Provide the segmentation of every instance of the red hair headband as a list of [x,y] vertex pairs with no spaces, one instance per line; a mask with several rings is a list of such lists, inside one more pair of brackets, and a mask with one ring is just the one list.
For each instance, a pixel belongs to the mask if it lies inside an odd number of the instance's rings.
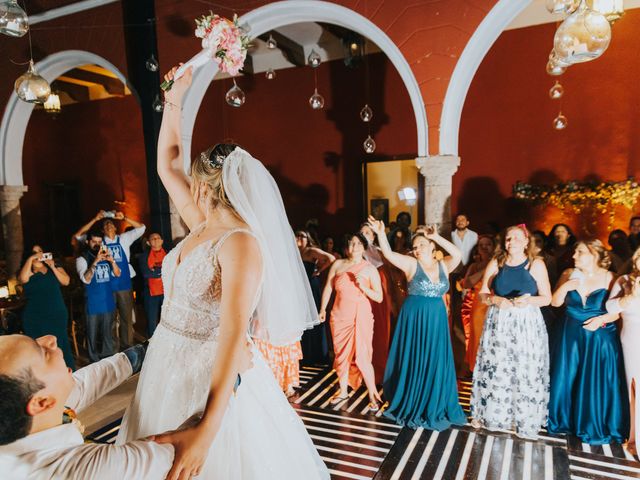
[[529,237],[527,228],[525,223],[521,223],[521,224],[516,225],[516,227],[521,229],[524,233],[526,238],[528,238]]

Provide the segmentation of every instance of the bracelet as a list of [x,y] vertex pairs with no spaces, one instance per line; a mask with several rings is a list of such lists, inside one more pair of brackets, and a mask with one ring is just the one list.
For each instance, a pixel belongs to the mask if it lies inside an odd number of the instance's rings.
[[169,107],[169,110],[173,110],[174,108],[178,110],[182,110],[183,109],[179,106],[164,99],[163,104],[165,107]]

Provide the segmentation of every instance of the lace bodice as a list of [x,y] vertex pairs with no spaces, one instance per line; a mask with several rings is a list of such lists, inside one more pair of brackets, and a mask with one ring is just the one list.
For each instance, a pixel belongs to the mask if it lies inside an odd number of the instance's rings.
[[177,263],[186,240],[194,233],[204,228],[204,224],[195,229],[172,250],[167,254],[163,262],[162,273],[165,296],[161,314],[161,325],[177,334],[199,340],[214,340],[217,335],[220,321],[220,299],[221,295],[220,268],[217,258],[218,249],[230,235],[237,232],[244,232],[253,235],[251,231],[244,229],[234,229],[229,231],[216,241],[206,241],[198,245]]

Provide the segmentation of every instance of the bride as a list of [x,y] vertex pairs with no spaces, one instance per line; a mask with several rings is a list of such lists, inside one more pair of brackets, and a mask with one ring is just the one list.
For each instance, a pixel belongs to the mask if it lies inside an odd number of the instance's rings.
[[[160,323],[151,340],[133,401],[125,414],[117,443],[170,431],[153,439],[173,443],[176,456],[168,480],[188,479],[194,476],[209,479],[329,479],[329,473],[317,452],[301,421],[289,404],[257,349],[253,348],[253,367],[242,374],[240,386],[236,384],[248,335],[264,339],[273,344],[291,343],[299,339],[302,331],[318,322],[314,302],[275,181],[261,163],[236,145],[219,144],[196,157],[191,164],[191,181],[184,175],[181,142],[181,101],[191,82],[192,72],[188,70],[165,96],[165,106],[158,144],[158,174],[191,233],[165,257],[162,269],[166,295]],[[201,421],[186,430],[174,431],[189,418],[203,411]],[[175,68],[164,78],[173,79]]]

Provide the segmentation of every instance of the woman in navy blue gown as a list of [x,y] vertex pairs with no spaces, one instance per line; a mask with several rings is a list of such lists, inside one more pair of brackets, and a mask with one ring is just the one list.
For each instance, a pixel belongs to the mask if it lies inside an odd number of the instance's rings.
[[[440,431],[449,428],[452,424],[461,425],[466,424],[466,417],[458,402],[458,395],[447,313],[443,298],[449,287],[448,274],[460,263],[461,253],[453,244],[439,235],[431,227],[426,235],[416,234],[412,240],[413,257],[393,252],[384,233],[384,223],[369,216],[369,223],[377,235],[383,255],[395,266],[404,272],[409,282],[409,294],[400,311],[389,354],[384,377],[384,395],[389,402],[385,415],[400,424],[415,428],[421,427]],[[442,262],[435,259],[436,243],[450,254]]]
[[615,277],[607,270],[610,262],[607,252],[599,240],[578,243],[574,254],[575,268],[566,270],[560,279],[552,300],[554,306],[566,305],[565,315],[551,361],[551,384],[548,429],[552,433],[569,433],[577,436],[585,443],[593,445],[607,444],[613,442],[622,443],[629,434],[629,408],[622,352],[616,324],[618,314],[608,314],[605,306]]

